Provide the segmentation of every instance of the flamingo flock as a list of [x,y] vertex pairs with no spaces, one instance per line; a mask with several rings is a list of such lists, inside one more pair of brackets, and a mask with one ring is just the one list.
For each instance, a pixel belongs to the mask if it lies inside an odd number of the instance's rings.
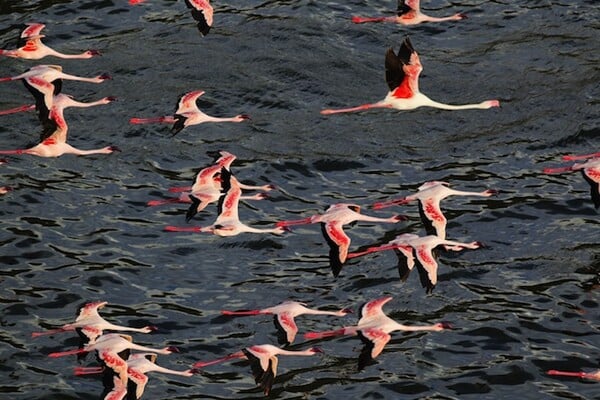
[[[394,224],[410,219],[404,215],[378,216],[361,214],[364,206],[347,202],[331,203],[323,213],[314,213],[311,209],[303,219],[271,221],[270,226],[245,224],[240,218],[240,200],[265,200],[273,185],[246,185],[231,172],[236,155],[222,149],[214,162],[199,171],[192,185],[170,188],[169,192],[178,193],[177,197],[148,201],[148,207],[182,202],[190,205],[184,217],[188,223],[211,204],[217,203],[217,215],[212,224],[200,226],[165,226],[164,231],[173,232],[209,233],[217,236],[228,237],[249,233],[282,235],[298,225],[319,223],[327,246],[329,267],[336,279],[348,261],[386,250],[394,250],[398,258],[398,270],[403,281],[416,266],[423,287],[429,295],[438,283],[438,251],[459,251],[482,248],[480,241],[464,242],[447,239],[447,220],[440,207],[441,200],[451,196],[489,197],[500,193],[492,189],[475,192],[450,189],[448,182],[432,181],[422,183],[414,194],[374,203],[371,208],[375,211],[394,206],[403,206],[417,200],[419,213],[426,235],[403,233],[384,243],[373,243],[351,252],[351,240],[343,227],[357,222]],[[285,348],[296,341],[300,329],[294,318],[303,315],[323,315],[342,318],[352,313],[352,309],[322,310],[297,301],[287,300],[272,306],[250,310],[220,311],[226,317],[272,315],[280,347],[269,344],[250,344],[238,351],[210,361],[197,361],[187,369],[173,370],[156,364],[158,354],[168,355],[179,352],[174,346],[155,348],[134,343],[131,335],[116,332],[150,333],[156,330],[154,326],[132,327],[110,323],[98,311],[107,305],[106,301],[91,302],[83,306],[75,321],[47,331],[32,333],[32,337],[51,336],[65,332],[76,332],[81,340],[79,348],[47,354],[52,358],[95,353],[100,365],[75,367],[75,375],[101,374],[104,388],[102,398],[106,400],[140,399],[149,380],[147,373],[154,372],[190,377],[215,364],[236,359],[247,360],[256,383],[267,397],[275,383],[279,356],[313,356],[323,353],[322,348],[314,346],[301,351]],[[62,92],[63,81],[70,80],[100,84],[111,78],[106,74],[87,78],[64,73],[60,65],[37,65],[18,75],[0,78],[0,83],[21,80],[34,98],[35,103],[0,111],[4,115],[35,110],[42,126],[41,143],[28,149],[0,150],[0,154],[57,157],[63,155],[109,154],[120,150],[115,146],[81,151],[67,143],[68,126],[63,111],[70,107],[82,108],[109,104],[117,99],[109,96],[91,102],[81,102]],[[418,55],[407,35],[397,51],[390,47],[385,54],[385,77],[390,91],[383,100],[348,108],[321,110],[323,115],[387,108],[402,110],[430,107],[448,110],[487,109],[499,107],[499,100],[486,100],[479,103],[456,105],[434,101],[419,91],[419,76],[423,69]],[[382,353],[391,339],[391,332],[448,331],[453,327],[446,321],[425,325],[404,325],[384,313],[383,306],[393,300],[391,295],[370,300],[360,307],[357,325],[345,325],[340,328],[302,334],[306,341],[320,341],[347,335],[358,336],[365,345],[358,358],[358,370],[366,368]],[[205,91],[193,90],[180,97],[175,114],[157,117],[131,118],[130,124],[164,123],[172,125],[173,135],[190,126],[210,122],[242,122],[250,120],[246,114],[224,117],[209,116],[198,108],[197,100]],[[13,50],[0,50],[0,55],[27,60],[38,60],[48,56],[65,59],[87,59],[101,55],[97,50],[87,50],[79,54],[60,53],[42,43],[44,24],[31,22],[22,32],[23,46]],[[352,23],[390,22],[406,25],[415,25],[424,22],[458,21],[466,18],[465,14],[459,13],[446,17],[432,17],[420,12],[420,0],[399,0],[396,17],[352,17]],[[600,152],[586,155],[565,157],[564,161],[585,161],[565,167],[543,169],[547,175],[580,170],[590,187],[594,208],[600,208]],[[207,35],[213,24],[214,11],[208,0],[185,0],[201,34]],[[546,374],[598,380],[598,372],[573,372],[550,370]],[[9,187],[0,187],[0,195],[9,192]],[[243,195],[249,190],[262,192],[252,195]],[[145,0],[128,0],[132,6]]]

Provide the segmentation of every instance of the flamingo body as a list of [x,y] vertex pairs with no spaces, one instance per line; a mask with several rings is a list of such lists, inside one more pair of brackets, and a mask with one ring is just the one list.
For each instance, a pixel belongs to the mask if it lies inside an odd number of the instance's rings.
[[201,368],[232,359],[240,358],[244,358],[250,361],[252,371],[256,382],[263,390],[265,395],[269,395],[272,386],[277,372],[278,360],[277,356],[281,355],[300,356],[311,356],[322,352],[321,348],[315,347],[301,351],[293,351],[285,350],[269,344],[256,345],[245,348],[240,351],[213,361],[205,362],[198,362],[193,365],[194,368]]
[[286,301],[278,305],[258,310],[240,311],[222,311],[223,315],[235,316],[240,315],[262,315],[260,314],[274,315],[274,323],[279,332],[278,340],[280,344],[288,345],[293,343],[298,332],[298,328],[295,322],[295,317],[305,314],[310,315],[322,315],[343,316],[353,312],[349,309],[343,309],[336,311],[327,311],[308,308],[305,303],[293,301]]
[[330,206],[323,214],[318,214],[311,217],[295,221],[279,221],[276,226],[285,227],[295,225],[321,223],[322,233],[330,247],[329,260],[333,275],[337,278],[347,258],[351,241],[343,229],[343,226],[356,221],[396,223],[406,219],[406,217],[398,215],[387,218],[379,218],[361,214],[359,205],[346,203],[339,203]]
[[359,335],[365,346],[359,358],[359,369],[361,369],[380,354],[385,346],[391,338],[390,333],[397,330],[404,331],[439,331],[452,328],[449,324],[444,322],[422,326],[409,326],[398,323],[383,313],[382,307],[392,299],[391,295],[366,302],[360,309],[360,318],[357,325],[344,327],[338,330],[319,332],[310,332],[303,335],[307,339],[318,339],[343,335]]

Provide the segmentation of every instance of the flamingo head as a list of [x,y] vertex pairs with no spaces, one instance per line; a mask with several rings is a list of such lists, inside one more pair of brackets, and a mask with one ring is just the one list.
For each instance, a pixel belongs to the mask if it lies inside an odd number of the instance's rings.
[[111,153],[114,152],[119,152],[123,151],[118,147],[113,145],[112,146],[108,146],[107,148]]
[[91,50],[88,50],[84,53],[85,55],[90,57],[90,58],[94,56],[101,56],[101,53],[97,50],[93,49],[89,49]]
[[142,328],[144,331],[144,333],[149,333],[158,331],[158,327],[157,327],[153,325],[149,325]]
[[340,314],[345,315],[349,314],[353,314],[353,310],[350,308],[345,308],[341,310],[340,309]]
[[491,189],[487,189],[489,190],[485,190],[484,193],[487,196],[496,196],[500,193],[499,190]]
[[98,76],[97,75],[97,79],[101,81],[107,80],[111,80],[112,78],[109,74],[105,73],[104,73]]
[[449,330],[454,329],[452,325],[448,322],[444,322],[446,321],[435,324],[435,325],[437,329],[435,330]]
[[407,221],[408,219],[408,217],[404,215],[396,215],[391,218],[396,222]]
[[320,347],[316,346],[313,347],[308,350],[315,354],[320,353],[324,353],[324,352]]
[[180,353],[180,351],[177,347],[173,346],[169,346],[164,349],[164,350],[169,353]]

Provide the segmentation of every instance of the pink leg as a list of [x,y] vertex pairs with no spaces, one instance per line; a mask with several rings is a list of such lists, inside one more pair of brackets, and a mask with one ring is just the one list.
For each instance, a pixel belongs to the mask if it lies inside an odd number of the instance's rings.
[[138,124],[157,123],[174,123],[175,121],[176,120],[172,117],[164,116],[160,117],[144,118],[131,118],[130,121],[131,124]]
[[147,202],[147,206],[156,206],[174,203],[184,203],[184,201],[179,198],[169,198],[171,199],[156,200],[152,200]]
[[548,370],[547,373],[548,375],[565,376],[569,376],[582,378],[586,377],[587,374],[583,372],[572,372],[564,371],[552,370]]
[[72,350],[61,352],[56,352],[48,354],[48,356],[52,358],[56,358],[71,355],[75,355],[85,353],[87,353],[88,352],[82,349],[74,349],[76,350]]
[[235,316],[253,315],[257,315],[264,314],[259,310],[237,311],[232,311],[222,310],[221,313],[222,315]]
[[31,337],[34,338],[35,338],[40,336],[51,335],[68,331],[70,331],[69,329],[59,328],[60,329],[55,329],[42,332],[32,332]]
[[197,233],[202,232],[204,231],[202,227],[182,227],[170,226],[166,226],[163,231],[172,232],[193,232]]
[[276,227],[283,227],[295,225],[310,224],[312,223],[312,217],[302,219],[298,220],[282,221],[280,221],[276,223]]
[[192,186],[184,186],[182,187],[175,187],[169,188],[169,192],[175,193],[184,192],[189,192],[192,190]]
[[543,169],[543,173],[548,174],[560,174],[560,173],[573,171],[573,168],[569,166],[570,167],[565,167],[549,168],[545,168]]
[[372,205],[372,208],[376,210],[385,208],[396,205],[402,205],[410,203],[410,200],[408,200],[404,198],[399,198],[401,199],[397,199],[388,201],[381,202],[377,202]]
[[383,246],[373,247],[369,248],[364,251],[360,252],[356,252],[350,253],[348,254],[347,259],[355,258],[379,251],[383,251],[397,249],[401,248],[407,250],[408,252],[411,248],[406,246],[400,245],[381,245]]
[[352,16],[351,21],[356,24],[371,22],[384,22],[389,18],[383,17],[368,17]]
[[74,372],[75,375],[78,376],[93,374],[99,374],[103,372],[104,368],[102,367],[75,367]]
[[308,332],[304,334],[304,338],[307,339],[320,339],[325,338],[345,335],[346,334],[346,330],[345,328],[341,328],[341,329],[329,331],[315,332]]
[[573,161],[577,160],[593,158],[600,157],[600,152],[596,153],[595,153],[583,155],[566,155],[561,158],[565,161]]
[[34,105],[24,105],[22,106],[6,110],[0,111],[0,115],[7,115],[15,113],[33,110],[35,110],[36,106]]
[[204,362],[200,362],[200,361],[193,364],[193,368],[202,368],[206,366],[212,365],[233,359],[238,358],[244,358],[246,357],[243,352],[237,352],[232,354],[231,354],[221,358],[215,360]]

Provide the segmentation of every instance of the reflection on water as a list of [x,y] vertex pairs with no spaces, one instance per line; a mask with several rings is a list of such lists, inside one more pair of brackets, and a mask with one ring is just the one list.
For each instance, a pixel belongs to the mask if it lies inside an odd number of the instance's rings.
[[[350,24],[348,16],[390,12],[390,7],[356,2],[269,1],[215,2],[215,26],[201,38],[183,1],[156,0],[132,8],[126,1],[14,1],[0,6],[0,48],[15,48],[22,22],[37,21],[47,24],[45,43],[66,53],[97,47],[104,56],[88,60],[24,60],[0,58],[1,76],[17,75],[35,64],[58,63],[71,73],[88,77],[107,70],[114,78],[102,86],[65,82],[65,91],[84,101],[110,95],[120,100],[109,107],[68,113],[70,142],[85,148],[112,142],[124,150],[119,155],[50,159],[11,155],[1,169],[0,183],[16,189],[1,197],[0,255],[1,351],[5,376],[0,391],[17,399],[97,399],[102,389],[99,379],[72,376],[75,359],[49,359],[46,354],[77,346],[77,339],[67,334],[31,339],[29,333],[71,322],[82,303],[106,299],[105,318],[131,326],[156,325],[160,330],[150,335],[134,336],[135,342],[154,347],[176,345],[183,352],[160,358],[162,366],[183,370],[198,360],[222,356],[253,344],[278,343],[271,318],[221,319],[220,309],[262,308],[290,298],[326,308],[353,307],[383,295],[393,295],[388,314],[403,324],[450,321],[455,329],[440,333],[396,333],[376,361],[359,372],[356,363],[363,344],[355,336],[318,341],[326,353],[309,361],[290,357],[280,365],[271,398],[513,398],[597,398],[598,384],[544,375],[547,369],[588,370],[599,368],[597,213],[589,197],[589,188],[579,174],[542,175],[542,168],[560,164],[561,155],[598,152],[598,8],[592,0],[575,4],[544,2],[423,3],[428,14],[468,13],[468,21],[406,28],[391,24]],[[437,289],[426,296],[416,275],[400,281],[395,254],[384,252],[350,260],[336,280],[328,268],[328,248],[317,226],[300,226],[280,237],[243,235],[229,238],[198,234],[162,232],[163,226],[185,224],[186,203],[147,208],[146,201],[168,196],[168,187],[191,184],[196,172],[211,161],[205,152],[224,149],[238,156],[232,170],[244,183],[277,185],[266,200],[240,204],[240,217],[251,226],[310,216],[337,202],[359,203],[368,215],[406,214],[410,219],[396,226],[363,223],[347,228],[353,251],[386,242],[401,233],[425,234],[416,206],[400,206],[376,212],[368,207],[375,202],[412,194],[422,182],[441,179],[463,190],[499,189],[498,197],[453,199],[442,204],[451,239],[484,242],[484,250],[441,255]],[[501,109],[452,112],[425,109],[403,112],[386,110],[324,117],[318,111],[333,105],[375,101],[385,97],[384,53],[409,33],[425,67],[419,89],[442,102],[470,102],[480,98],[500,98]],[[145,397],[162,399],[261,398],[247,363],[242,361],[212,367],[189,379],[151,374]],[[252,116],[248,124],[202,124],[172,137],[167,126],[134,126],[127,123],[132,116],[163,114],[184,91],[206,90],[201,109],[212,115],[226,115],[237,109]],[[16,148],[35,141],[40,129],[33,113],[1,116],[2,148]],[[20,83],[2,83],[0,110],[31,101]],[[334,329],[340,321],[306,318],[299,321],[300,332]],[[216,204],[197,215],[195,225],[213,223]],[[310,344],[299,339],[293,349],[306,349]]]

